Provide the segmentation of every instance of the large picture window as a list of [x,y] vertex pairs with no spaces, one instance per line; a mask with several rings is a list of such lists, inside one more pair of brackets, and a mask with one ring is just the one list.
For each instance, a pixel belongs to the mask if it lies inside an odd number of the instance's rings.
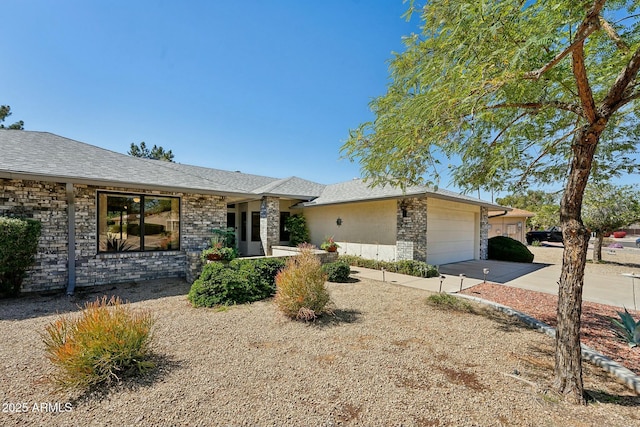
[[180,205],[179,198],[152,195],[108,193],[100,192],[98,196],[98,252],[105,252],[179,250],[180,231]]

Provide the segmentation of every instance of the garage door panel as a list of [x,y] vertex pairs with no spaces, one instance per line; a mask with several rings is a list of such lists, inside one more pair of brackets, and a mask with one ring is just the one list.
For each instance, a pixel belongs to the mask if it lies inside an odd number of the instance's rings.
[[475,242],[475,214],[471,212],[433,208],[429,208],[427,218],[427,227],[428,239],[427,260],[430,264],[437,265],[474,259],[475,252],[474,248]]

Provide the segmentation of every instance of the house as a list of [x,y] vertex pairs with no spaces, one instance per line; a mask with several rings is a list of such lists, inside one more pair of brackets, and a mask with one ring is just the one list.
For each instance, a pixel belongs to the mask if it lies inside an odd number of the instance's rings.
[[133,157],[45,132],[0,130],[0,215],[17,215],[35,218],[43,224],[36,261],[23,284],[23,291],[34,291],[66,288],[69,294],[77,287],[182,276],[191,282],[201,268],[199,253],[207,245],[215,228],[235,227],[239,249],[243,255],[272,255],[275,248],[288,244],[288,232],[284,226],[287,216],[303,213],[310,228],[311,243],[319,245],[326,236],[333,236],[342,247],[340,252],[380,259],[414,259],[436,264],[487,258],[488,210],[505,209],[497,205],[443,190],[434,191],[426,187],[411,187],[403,191],[389,187],[370,188],[361,180],[325,185],[294,177],[281,179]]
[[514,208],[512,210],[492,211],[489,212],[489,238],[497,236],[506,236],[514,239],[526,244],[526,240],[525,235],[527,230],[526,227],[526,222],[528,218],[533,217],[535,213],[520,209]]

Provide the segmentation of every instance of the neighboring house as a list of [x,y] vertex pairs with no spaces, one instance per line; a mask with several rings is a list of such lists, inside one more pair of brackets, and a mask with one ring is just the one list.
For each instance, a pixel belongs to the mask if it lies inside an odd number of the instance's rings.
[[528,218],[533,217],[535,213],[520,209],[514,208],[512,210],[492,211],[489,212],[489,238],[497,236],[506,236],[514,239],[526,244],[526,240],[525,236],[526,232],[526,222]]
[[413,259],[425,261],[435,265],[471,259],[485,259],[488,234],[488,211],[506,208],[444,190],[432,191],[425,187],[410,187],[405,192],[389,187],[368,188],[360,179],[333,185],[325,185],[294,177],[281,179],[133,157],[44,132],[0,130],[0,215],[17,215],[35,218],[43,224],[36,261],[22,285],[25,292],[65,288],[71,294],[75,287],[183,276],[191,282],[201,267],[199,253],[208,243],[215,228],[235,227],[239,250],[244,255],[272,255],[274,247],[287,244],[289,238],[284,223],[288,216],[302,212],[307,219],[313,244],[319,245],[326,236],[333,236],[343,248],[339,251],[379,259]]

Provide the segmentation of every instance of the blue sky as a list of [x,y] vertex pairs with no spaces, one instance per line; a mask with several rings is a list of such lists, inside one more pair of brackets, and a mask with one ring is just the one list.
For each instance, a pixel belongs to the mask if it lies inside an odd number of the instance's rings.
[[126,154],[131,143],[157,144],[173,151],[177,162],[277,177],[298,176],[325,184],[359,177],[359,166],[340,159],[339,149],[348,136],[348,130],[372,118],[367,105],[372,98],[385,92],[388,75],[387,60],[402,47],[401,37],[417,28],[400,17],[408,7],[401,0],[245,1],[104,1],[4,0],[2,6],[4,40],[0,70],[0,102],[11,106],[13,114],[6,123],[24,119],[27,130],[47,131]]
[[[3,0],[2,5],[4,43],[0,65],[0,103],[11,105],[13,115],[6,123],[24,119],[26,129],[46,131],[126,154],[131,143],[144,142],[173,150],[176,162],[276,177],[297,176],[325,184],[348,180],[359,175],[359,166],[341,158],[340,149],[351,129],[372,118],[368,105],[372,98],[384,94],[388,80],[388,60],[403,47],[401,37],[419,30],[417,18],[410,23],[401,17],[408,6],[400,0],[244,0],[193,0],[181,2],[158,0]],[[444,179],[439,186],[456,190]],[[638,182],[637,177],[626,178],[623,183]]]

